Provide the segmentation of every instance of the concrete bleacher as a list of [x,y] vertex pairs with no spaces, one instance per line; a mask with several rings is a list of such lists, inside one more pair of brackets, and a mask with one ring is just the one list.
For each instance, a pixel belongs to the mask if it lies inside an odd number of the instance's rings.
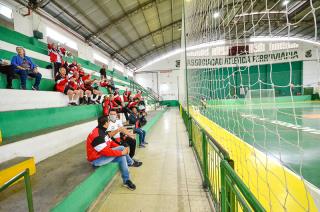
[[[20,78],[13,79],[13,89],[6,89],[6,78],[5,74],[0,74],[0,115],[0,163],[6,164],[18,157],[32,158],[33,163],[29,162],[21,166],[13,167],[11,172],[6,172],[6,180],[23,169],[28,168],[33,171],[35,162],[40,172],[32,177],[32,184],[35,188],[34,192],[40,198],[46,199],[44,204],[40,206],[39,211],[47,211],[59,202],[60,207],[64,207],[64,198],[81,182],[89,176],[91,183],[95,181],[95,186],[90,194],[91,198],[84,201],[87,207],[101,191],[97,188],[107,184],[117,171],[117,167],[112,165],[94,172],[85,159],[84,145],[79,143],[84,141],[89,133],[96,125],[96,118],[102,114],[102,105],[83,105],[75,107],[68,106],[68,97],[54,90],[55,83],[52,76],[52,69],[47,69],[50,64],[46,44],[33,38],[0,26],[0,58],[10,60],[15,53],[16,46],[23,46],[27,53],[39,67],[39,70],[43,77],[40,86],[40,91],[32,91],[31,89],[34,79],[28,78],[27,83],[27,90],[20,90]],[[22,202],[25,202],[24,188],[20,182],[4,193],[0,193],[0,211],[10,209],[19,209],[27,207]],[[114,78],[115,86],[119,88],[121,94],[128,86],[131,90],[142,89],[140,85],[119,74],[108,70],[108,75]],[[76,58],[87,73],[92,73],[94,78],[99,78],[99,71],[100,67],[84,59]],[[109,92],[106,88],[100,88],[105,93]],[[100,176],[108,170],[109,175]],[[61,170],[61,164],[65,165],[66,169]],[[51,179],[42,179],[43,175]],[[21,204],[17,204],[17,200],[22,200]],[[70,187],[64,188],[66,182]],[[55,188],[54,182],[60,185]],[[61,179],[55,182],[55,177]],[[50,193],[45,186],[49,186]],[[41,164],[52,164],[47,166]]]
[[[76,126],[73,129],[69,128],[59,131],[35,137],[7,145],[0,146],[0,154],[7,158],[6,154],[25,155],[34,155],[35,162],[37,163],[37,173],[31,177],[35,211],[85,211],[96,199],[106,186],[111,181],[118,171],[118,164],[112,164],[94,169],[90,165],[86,159],[85,146],[84,141],[90,130],[96,126],[96,120],[85,124],[80,127]],[[27,211],[27,206],[25,203],[25,193],[22,181],[0,194],[0,211],[6,211],[14,209],[16,211]],[[148,122],[144,129],[148,131],[160,118],[164,111],[155,111],[149,113]],[[35,148],[26,150],[29,145]]]
[[68,106],[68,97],[60,92],[46,91],[19,90],[7,89],[0,89],[0,96],[1,96],[6,98],[1,98],[0,103],[0,112],[5,111],[23,110],[32,109],[48,108],[59,107],[64,107]]
[[[50,64],[50,59],[48,55],[47,45],[46,44],[31,37],[26,36],[22,34],[6,28],[1,26],[0,27],[0,32],[2,35],[0,38],[0,58],[4,59],[9,60],[16,54],[16,46],[23,46],[26,50],[27,56],[31,57],[35,63],[39,66],[39,71],[42,75],[44,79],[53,80],[52,70],[47,68]],[[83,68],[86,73],[90,73],[96,78],[100,77],[99,71],[100,67],[84,59],[75,57],[78,63],[82,65]],[[113,75],[114,72],[109,70],[107,74],[114,77],[114,81],[116,86],[123,92],[125,88],[130,86],[130,80],[124,76],[116,75],[118,74]],[[65,58],[68,62],[72,62],[73,58]],[[53,90],[53,86],[52,88],[49,90]]]

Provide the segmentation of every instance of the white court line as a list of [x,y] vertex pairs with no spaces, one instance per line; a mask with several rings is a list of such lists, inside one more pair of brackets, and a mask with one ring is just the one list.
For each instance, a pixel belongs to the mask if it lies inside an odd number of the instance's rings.
[[257,119],[261,121],[264,121],[270,123],[275,124],[289,128],[298,130],[302,130],[302,131],[314,134],[320,134],[320,130],[319,130],[312,128],[308,127],[304,127],[300,125],[295,125],[291,123],[275,120],[270,120],[267,118],[261,118],[255,115],[249,114],[240,114],[242,117],[247,118]]

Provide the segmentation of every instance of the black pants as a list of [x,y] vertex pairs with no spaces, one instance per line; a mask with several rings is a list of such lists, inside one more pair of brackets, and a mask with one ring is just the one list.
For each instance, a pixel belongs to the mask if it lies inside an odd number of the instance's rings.
[[122,136],[121,139],[120,145],[127,146],[129,146],[130,151],[129,155],[132,159],[134,157],[136,148],[136,140],[128,136]]
[[127,107],[123,107],[121,112],[124,113],[126,121],[130,120],[129,119],[129,115],[132,111]]
[[56,74],[59,73],[59,70],[62,65],[61,63],[55,62],[54,65],[54,77],[58,75]]
[[11,65],[0,65],[0,72],[6,74],[7,78],[7,88],[12,88],[12,81],[14,77],[14,71]]

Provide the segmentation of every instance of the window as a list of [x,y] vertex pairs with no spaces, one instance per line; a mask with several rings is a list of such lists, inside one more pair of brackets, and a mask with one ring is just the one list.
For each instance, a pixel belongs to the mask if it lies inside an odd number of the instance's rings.
[[127,74],[129,77],[133,77],[133,70],[129,69],[128,68]]
[[47,37],[51,38],[51,39],[56,41],[63,45],[64,47],[64,45],[71,48],[75,50],[78,50],[78,47],[76,42],[75,42],[71,39],[63,35],[55,30],[51,28],[47,27]]
[[104,65],[102,64],[107,65],[107,69],[108,69],[109,61],[105,58],[99,54],[95,53],[93,53],[93,57],[95,61],[95,65],[96,64],[100,66]]
[[12,10],[11,8],[1,3],[0,4],[0,25],[4,26],[11,29],[14,29],[14,25],[13,21]]
[[11,8],[4,5],[5,4],[0,3],[0,14],[5,17],[9,19],[12,19],[12,10]]

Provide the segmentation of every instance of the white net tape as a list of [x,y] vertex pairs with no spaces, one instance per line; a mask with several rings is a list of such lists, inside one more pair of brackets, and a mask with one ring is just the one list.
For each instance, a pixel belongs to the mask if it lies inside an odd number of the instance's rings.
[[[235,170],[254,194],[268,211],[316,211],[319,206],[319,200],[320,174],[320,102],[310,100],[316,99],[320,88],[320,66],[319,62],[320,32],[320,0],[314,0],[207,0],[185,0],[185,28],[183,39],[186,39],[186,55],[188,80],[189,106],[243,141],[238,143],[234,137],[220,134],[220,139],[235,161]],[[180,101],[186,106],[186,95],[180,87]],[[181,77],[185,74],[186,68],[182,66]],[[179,84],[183,86],[183,77]]]

